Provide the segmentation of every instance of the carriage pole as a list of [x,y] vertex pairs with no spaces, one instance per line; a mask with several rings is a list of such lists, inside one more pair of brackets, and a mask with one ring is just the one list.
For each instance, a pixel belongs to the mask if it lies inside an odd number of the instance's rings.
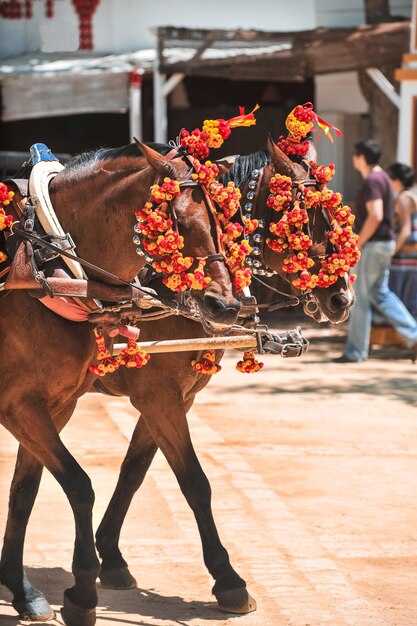
[[[241,335],[240,336],[222,337],[213,337],[184,339],[153,341],[139,342],[140,347],[150,354],[154,353],[175,352],[208,350],[213,349],[248,349],[257,347],[257,340],[255,335]],[[126,344],[115,344],[113,347],[113,353],[116,354],[120,353],[122,349],[126,347]]]

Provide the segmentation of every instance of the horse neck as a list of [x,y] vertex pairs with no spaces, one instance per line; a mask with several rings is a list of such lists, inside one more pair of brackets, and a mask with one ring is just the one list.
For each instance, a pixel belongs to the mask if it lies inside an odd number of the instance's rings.
[[76,251],[79,256],[100,267],[117,275],[125,280],[131,281],[145,264],[145,256],[137,254],[133,241],[135,220],[135,210],[142,207],[147,199],[149,188],[153,181],[153,175],[150,169],[141,172],[123,171],[112,171],[102,168],[91,171],[86,168],[80,172],[58,175],[51,186],[51,199],[58,217],[65,231],[71,233],[77,247]]

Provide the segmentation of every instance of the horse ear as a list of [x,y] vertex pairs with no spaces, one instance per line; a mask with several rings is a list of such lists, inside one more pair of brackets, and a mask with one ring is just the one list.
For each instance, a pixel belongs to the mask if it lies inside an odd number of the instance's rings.
[[218,167],[219,169],[219,174],[222,175],[226,174],[233,166],[236,160],[239,156],[240,155],[230,155],[232,156],[227,156],[222,158],[222,159],[214,161]]
[[268,137],[267,148],[276,172],[276,173],[288,176],[291,178],[295,177],[294,165],[288,156],[277,146],[273,140],[271,135],[269,133]]
[[161,154],[149,146],[134,138],[137,146],[145,158],[149,165],[155,169],[162,177],[175,177],[174,168],[173,170],[172,162],[165,157]]

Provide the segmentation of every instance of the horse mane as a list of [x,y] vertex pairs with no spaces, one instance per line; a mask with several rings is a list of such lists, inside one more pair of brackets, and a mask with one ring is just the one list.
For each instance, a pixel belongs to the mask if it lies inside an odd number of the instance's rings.
[[225,174],[221,178],[223,184],[226,184],[231,181],[234,182],[236,187],[240,187],[249,177],[251,173],[254,169],[260,169],[272,161],[267,149],[262,149],[257,152],[249,155],[242,156],[238,156],[230,170]]
[[[237,187],[240,187],[249,177],[253,169],[259,169],[266,166],[271,160],[269,153],[266,149],[262,149],[252,154],[237,157],[232,168],[221,179],[223,184],[233,181]],[[83,153],[74,157],[71,161],[66,164],[66,170],[68,171],[80,168],[99,161],[116,159],[125,156],[141,156],[140,150],[135,142],[130,144],[116,148],[101,148],[97,150]],[[147,142],[147,145],[163,155],[169,154],[173,147],[168,144],[152,142]]]
[[[122,157],[134,156],[138,157],[143,155],[135,142],[130,144],[115,148],[100,148],[96,150],[88,151],[77,155],[66,164],[66,170],[69,171],[79,169],[103,160],[113,160]],[[167,144],[147,142],[147,145],[165,156],[172,148]]]

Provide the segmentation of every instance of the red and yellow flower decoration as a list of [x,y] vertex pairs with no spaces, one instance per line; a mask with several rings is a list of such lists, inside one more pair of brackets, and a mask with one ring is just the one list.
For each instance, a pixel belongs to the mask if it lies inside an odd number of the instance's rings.
[[135,212],[138,223],[138,230],[142,237],[143,247],[147,254],[155,258],[151,265],[158,272],[164,274],[163,283],[172,291],[181,292],[187,289],[205,289],[212,280],[204,274],[205,259],[200,259],[195,272],[188,272],[195,260],[191,257],[184,257],[180,250],[184,247],[184,238],[173,227],[172,221],[168,215],[169,203],[180,194],[180,182],[166,177],[161,185],[156,184],[151,187],[149,199],[143,208]]
[[281,135],[277,143],[281,150],[289,156],[298,156],[303,157],[307,154],[309,146],[304,140],[310,132],[315,132],[314,124],[318,124],[317,125],[333,143],[333,137],[331,133],[331,129],[335,131],[338,136],[342,136],[341,131],[321,118],[315,113],[311,101],[301,105],[297,105],[288,116],[286,120],[286,127],[288,131],[287,137]]
[[217,373],[221,370],[221,366],[215,362],[215,350],[208,350],[203,353],[201,360],[192,360],[191,364],[195,370],[199,373],[207,375],[213,375]]
[[[298,275],[291,281],[294,286],[303,291],[317,288],[325,288],[335,283],[339,276],[345,275],[359,260],[358,237],[353,231],[354,217],[349,207],[342,204],[342,195],[329,189],[326,185],[332,180],[335,172],[334,165],[321,166],[310,160],[309,164],[311,173],[318,183],[315,189],[299,187],[303,195],[302,201],[292,201],[292,182],[289,177],[277,174],[271,178],[269,185],[270,193],[267,203],[272,210],[279,213],[279,220],[271,221],[269,229],[273,237],[268,238],[266,244],[277,253],[288,253],[283,262],[283,268],[287,273]],[[286,123],[288,138],[280,137],[277,145],[289,156],[306,156],[309,145],[305,139],[312,130],[315,122],[333,142],[330,129],[334,129],[338,135],[342,135],[340,131],[317,116],[311,103],[295,107],[288,117]],[[309,272],[315,263],[308,253],[313,242],[303,229],[309,220],[308,210],[320,207],[326,210],[331,226],[329,238],[337,251],[321,259],[321,266],[317,274]],[[354,280],[353,274],[350,279]]]
[[221,119],[209,120],[205,120],[203,124],[202,130],[196,129],[190,133],[189,131],[183,129],[180,134],[180,145],[186,149],[187,154],[195,156],[198,159],[207,159],[211,148],[219,148],[230,135],[233,128],[249,126],[256,124],[254,113],[260,107],[257,104],[249,114],[245,114],[243,107],[240,107],[240,115],[228,120]]
[[[4,207],[8,206],[15,195],[13,191],[9,190],[6,184],[0,182],[0,232],[7,228],[10,228],[13,222],[13,216],[6,214]],[[0,264],[7,260],[7,255],[4,251],[0,251]]]
[[236,368],[239,372],[244,373],[255,373],[264,367],[264,363],[257,361],[253,350],[249,350],[244,352],[243,359],[237,363]]
[[[232,128],[252,126],[256,123],[254,113],[258,108],[258,104],[248,115],[241,106],[239,116],[227,120],[221,119],[204,121],[202,130],[196,129],[191,133],[183,129],[180,136],[180,146],[185,150],[194,170],[192,178],[200,184],[211,203],[211,209],[216,221],[221,249],[233,278],[234,287],[239,291],[249,284],[251,279],[251,270],[245,267],[246,256],[251,251],[251,247],[246,240],[242,239],[243,227],[238,223],[230,222],[240,207],[240,190],[231,182],[224,187],[217,179],[220,170],[217,165],[208,160],[204,164],[199,160],[208,157],[211,148],[218,148],[231,133]],[[151,187],[149,199],[142,209],[135,212],[138,224],[135,229],[141,237],[141,242],[146,253],[153,258],[152,267],[159,273],[164,274],[163,283],[174,292],[183,292],[188,289],[203,290],[211,283],[210,277],[205,275],[206,260],[184,256],[181,251],[184,246],[184,239],[173,227],[173,223],[169,215],[169,203],[180,194],[180,182],[166,177],[161,185],[156,184]],[[108,371],[114,371],[115,364],[106,352],[103,338],[95,336],[99,347],[99,363],[91,370],[102,376]],[[203,373],[216,373],[221,368],[214,363],[214,352],[208,351],[203,356],[203,361],[193,363],[194,368]],[[124,357],[119,355],[118,363],[133,367],[136,360],[130,357],[129,346]],[[257,220],[248,220],[244,227],[251,232],[257,227]],[[143,354],[138,361],[140,367],[145,364]],[[189,271],[196,260],[198,265],[194,271]]]
[[[233,128],[249,126],[256,124],[254,113],[258,108],[258,104],[248,115],[241,106],[239,116],[226,120],[221,119],[204,121],[202,130],[196,129],[191,133],[183,129],[180,136],[180,144],[186,151],[194,170],[192,178],[199,183],[212,203],[212,212],[218,224],[219,239],[228,267],[232,274],[235,288],[239,291],[251,283],[251,270],[245,267],[246,257],[252,249],[246,240],[242,240],[243,229],[240,224],[230,221],[239,209],[241,196],[240,190],[230,181],[225,187],[217,179],[220,170],[217,165],[208,160],[203,163],[199,160],[208,156],[210,149],[219,147],[230,134]],[[180,194],[180,183],[166,177],[162,185],[154,185],[151,189],[150,198],[143,208],[136,212],[138,223],[138,232],[142,235],[143,247],[150,256],[156,257],[152,264],[156,271],[165,274],[163,281],[166,286],[175,292],[182,292],[188,289],[206,289],[211,279],[204,274],[205,259],[199,259],[195,272],[188,272],[194,262],[194,258],[182,256],[181,250],[184,246],[184,240],[172,227],[172,222],[168,216],[168,203]],[[244,226],[252,232],[258,226],[256,220],[251,220]]]
[[126,347],[116,356],[111,354],[107,349],[104,338],[100,331],[96,327],[93,330],[97,346],[97,362],[89,367],[91,372],[98,376],[103,376],[109,373],[113,373],[122,365],[129,368],[140,368],[147,364],[150,357],[136,342],[134,339],[129,339]]

